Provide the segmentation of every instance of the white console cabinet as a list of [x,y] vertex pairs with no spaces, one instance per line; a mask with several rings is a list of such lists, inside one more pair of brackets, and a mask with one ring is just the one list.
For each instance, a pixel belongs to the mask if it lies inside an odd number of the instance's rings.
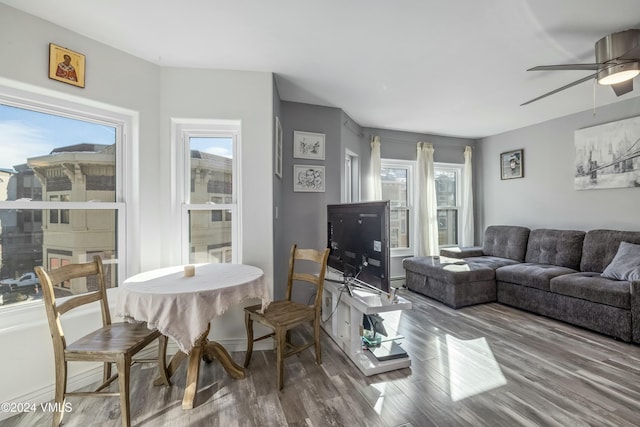
[[[409,367],[411,363],[409,355],[399,358],[379,361],[363,344],[362,339],[364,314],[376,314],[411,309],[411,302],[399,296],[396,302],[390,302],[387,297],[366,291],[354,289],[351,296],[341,283],[336,283],[339,276],[327,273],[324,285],[322,315],[322,327],[360,370],[367,376],[398,369]],[[388,336],[382,345],[387,345],[395,339]],[[390,334],[396,333],[384,324]],[[400,338],[396,339],[401,343]]]

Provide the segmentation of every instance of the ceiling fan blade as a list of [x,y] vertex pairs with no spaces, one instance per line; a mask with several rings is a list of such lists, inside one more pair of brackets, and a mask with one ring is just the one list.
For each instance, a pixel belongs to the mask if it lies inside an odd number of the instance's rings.
[[536,71],[559,70],[598,70],[602,64],[595,63],[590,64],[569,64],[559,65],[537,66],[529,69],[526,71]]
[[578,80],[556,89],[524,103],[520,106],[524,106],[541,99],[571,87],[592,79],[596,77],[598,73],[593,73],[595,74],[590,75]]
[[612,85],[612,89],[613,89],[617,96],[620,96],[627,93],[632,91],[633,89],[633,79],[629,79],[629,80],[619,83]]

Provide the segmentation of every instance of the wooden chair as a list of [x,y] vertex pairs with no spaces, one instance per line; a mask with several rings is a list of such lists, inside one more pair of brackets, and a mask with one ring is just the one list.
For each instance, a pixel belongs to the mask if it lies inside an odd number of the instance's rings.
[[[48,271],[41,267],[35,269],[43,289],[44,303],[54,347],[56,384],[55,391],[56,408],[61,410],[54,413],[53,426],[57,427],[62,421],[64,400],[66,396],[120,396],[122,426],[130,426],[130,401],[129,397],[130,367],[134,362],[149,362],[157,359],[133,360],[133,356],[155,340],[159,340],[157,363],[164,383],[170,385],[166,368],[166,354],[167,338],[158,331],[148,329],[146,323],[111,323],[102,263],[100,257],[96,256],[93,262],[66,265],[54,270]],[[96,301],[100,302],[103,326],[72,343],[67,344],[60,320],[62,315],[77,307]],[[94,392],[67,392],[67,363],[71,361],[104,362],[103,382]],[[55,301],[54,286],[69,280],[83,277],[96,281],[98,285],[97,291],[74,296],[59,304]],[[118,379],[120,393],[101,392],[116,379]],[[116,363],[117,373],[111,376],[111,363]]]
[[[256,305],[245,308],[245,320],[248,344],[244,366],[248,367],[252,355],[253,343],[270,337],[275,337],[277,360],[277,386],[280,391],[283,387],[283,363],[285,358],[297,354],[312,346],[315,346],[316,362],[321,365],[320,330],[320,315],[324,280],[329,250],[319,251],[311,249],[300,249],[294,244],[291,250],[286,295],[284,300],[272,302],[265,311],[261,313],[261,305]],[[315,285],[316,291],[313,305],[308,305],[292,301],[292,290],[294,282],[306,282]],[[290,330],[306,322],[313,322],[314,334],[314,340],[297,346],[291,343]],[[298,261],[308,261],[318,264],[319,270],[316,274],[299,272],[295,267]],[[273,331],[272,333],[253,339],[253,325],[254,321],[267,327]]]

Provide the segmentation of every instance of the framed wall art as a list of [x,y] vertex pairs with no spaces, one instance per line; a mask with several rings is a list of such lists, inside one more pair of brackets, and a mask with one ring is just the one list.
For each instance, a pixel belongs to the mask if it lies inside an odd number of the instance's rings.
[[293,176],[293,192],[325,192],[325,166],[309,165],[294,165]]
[[325,134],[298,131],[294,131],[293,146],[293,157],[296,158],[323,160],[325,159]]
[[502,180],[518,178],[523,178],[524,176],[523,149],[519,149],[501,153],[500,158],[501,178]]
[[275,116],[275,143],[274,164],[274,168],[275,174],[278,178],[282,178],[283,152],[283,133],[281,124],[278,116]]
[[78,53],[57,45],[50,43],[49,48],[49,78],[55,80],[83,88],[85,87],[85,55]]
[[575,155],[574,178],[574,189],[579,190],[640,187],[640,116],[580,129],[575,131]]

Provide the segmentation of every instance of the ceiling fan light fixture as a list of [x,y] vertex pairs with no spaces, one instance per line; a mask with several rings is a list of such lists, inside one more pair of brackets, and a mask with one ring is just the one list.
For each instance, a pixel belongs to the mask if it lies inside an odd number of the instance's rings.
[[640,74],[640,68],[638,62],[631,62],[627,63],[619,64],[609,68],[599,71],[597,79],[598,83],[602,85],[613,85],[632,79]]

